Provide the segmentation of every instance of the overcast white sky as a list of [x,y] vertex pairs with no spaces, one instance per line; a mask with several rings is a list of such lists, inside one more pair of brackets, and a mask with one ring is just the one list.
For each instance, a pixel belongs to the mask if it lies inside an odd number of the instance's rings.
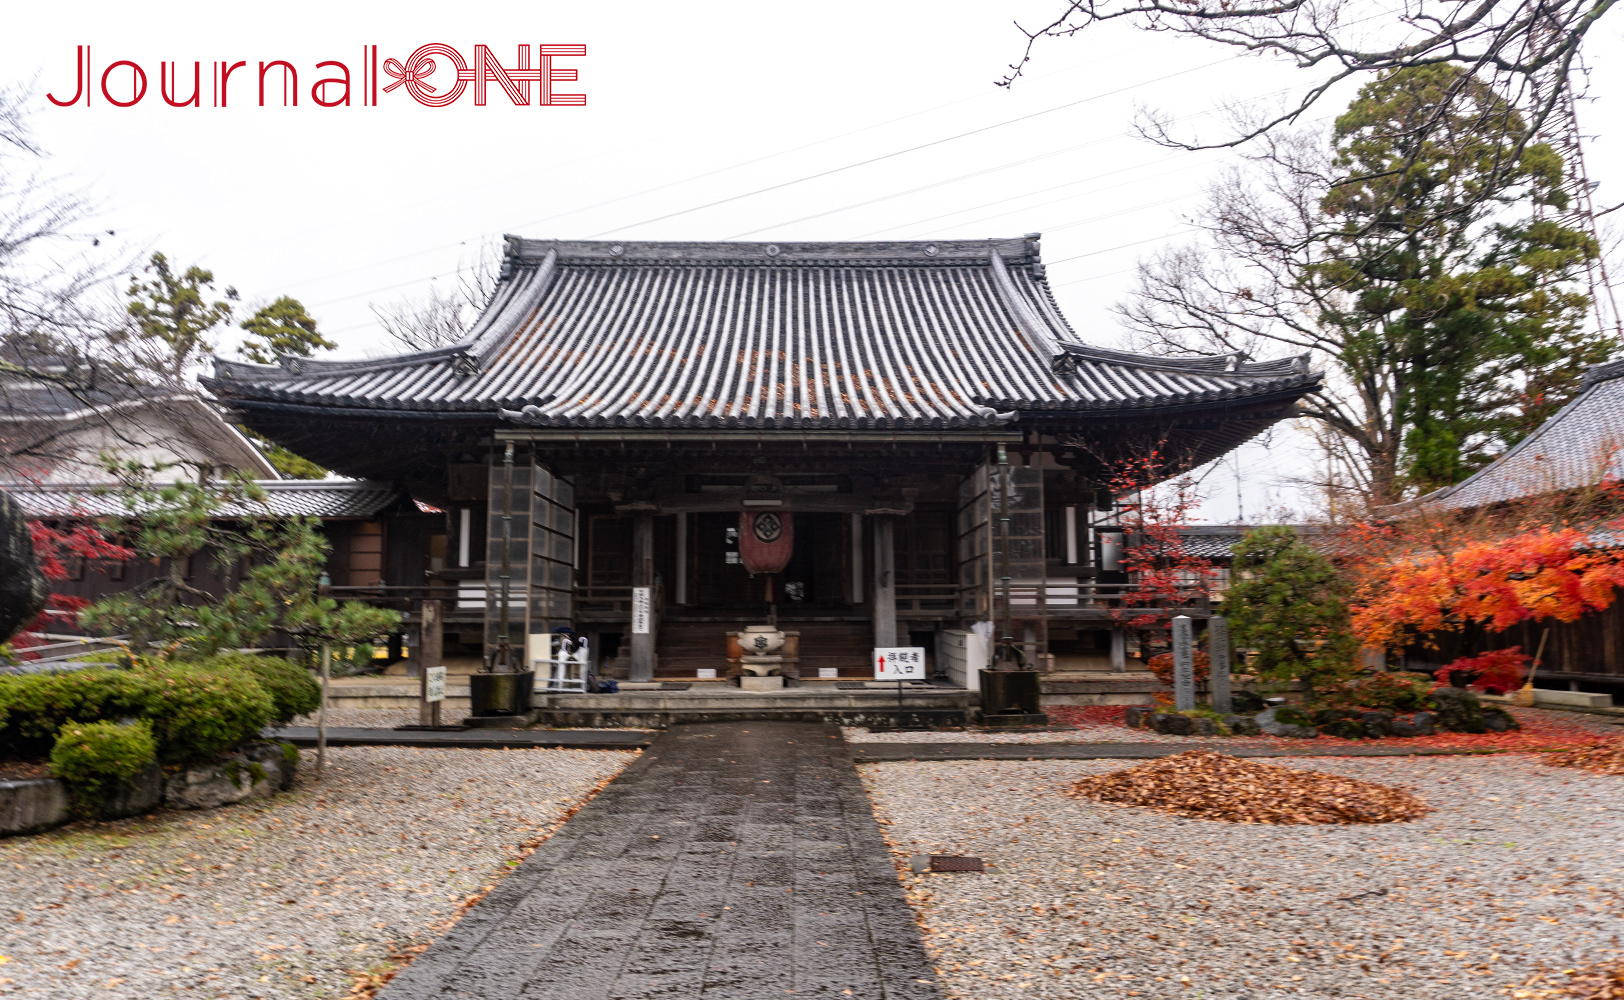
[[[97,225],[133,254],[159,248],[179,263],[201,262],[250,301],[288,294],[303,301],[346,356],[391,352],[367,306],[425,292],[501,233],[560,238],[733,239],[980,238],[1038,232],[1060,304],[1084,339],[1111,347],[1121,335],[1108,309],[1127,294],[1137,257],[1188,237],[1187,219],[1228,154],[1166,151],[1133,135],[1135,108],[1155,107],[1180,117],[1189,135],[1219,135],[1223,101],[1280,102],[1311,79],[1281,64],[1116,26],[1040,46],[1029,76],[1010,91],[992,86],[1024,41],[1010,21],[1036,22],[1059,2],[761,4],[334,3],[97,3],[13,5],[0,38],[5,78],[38,81],[33,125],[54,173],[93,195]],[[399,61],[426,42],[446,42],[470,58],[477,42],[511,66],[518,43],[586,43],[579,84],[556,88],[588,94],[587,107],[516,108],[494,87],[487,106],[420,107],[399,89],[374,107],[314,108],[307,92],[319,60],[358,62],[364,43]],[[1238,452],[1207,479],[1206,520],[1234,519],[1239,471],[1248,520],[1279,504],[1307,504],[1290,480],[1307,469],[1302,436],[1285,429]],[[1624,143],[1607,129],[1624,89],[1624,13],[1603,24],[1591,47],[1596,101],[1582,111],[1588,131],[1602,133],[1588,154],[1604,203],[1624,199]],[[72,94],[75,45],[90,44],[97,73],[117,58],[139,61],[152,77],[147,98],[134,108],[50,106],[43,94]],[[159,61],[181,62],[203,61],[207,102],[209,60],[249,61],[233,80],[231,108],[169,109],[157,98]],[[254,66],[275,58],[296,64],[304,93],[298,108],[255,107]],[[1332,116],[1352,92],[1322,108]]]

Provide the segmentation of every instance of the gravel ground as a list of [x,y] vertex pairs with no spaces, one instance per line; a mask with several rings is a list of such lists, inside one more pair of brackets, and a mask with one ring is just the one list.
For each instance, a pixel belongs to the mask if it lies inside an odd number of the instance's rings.
[[1120,769],[1121,761],[884,763],[860,767],[899,864],[915,853],[960,853],[981,856],[996,867],[990,874],[904,876],[943,981],[955,998],[1323,998],[1485,998],[1515,995],[1514,987],[1539,970],[1620,958],[1624,912],[1624,779],[1551,768],[1522,756],[1294,760],[1286,764],[1415,788],[1437,811],[1415,822],[1372,826],[1257,826],[1175,818],[1155,811],[1069,799],[1060,792],[1079,777]]
[[[364,708],[329,709],[327,713],[327,726],[335,728],[343,727],[392,729],[399,726],[420,724],[418,709]],[[314,726],[318,723],[315,715],[296,717],[289,725],[296,726]],[[449,714],[441,721],[451,724],[459,724],[465,713],[460,710]],[[622,727],[614,731],[653,731],[628,727]],[[554,727],[567,730],[582,727]]]
[[[996,730],[947,730],[924,732],[870,731],[864,728],[842,727],[846,740],[853,743],[1017,743],[1022,744],[1111,742],[1207,744],[1213,737],[1167,735],[1121,725],[1122,706],[1091,706],[1048,709],[1055,724],[1075,727],[1054,732],[1004,732]],[[1525,731],[1505,734],[1445,734],[1417,739],[1356,740],[1345,741],[1325,736],[1313,741],[1271,738],[1236,738],[1242,744],[1323,749],[1337,744],[1360,745],[1460,746],[1481,744],[1484,748],[1525,749],[1583,744],[1598,739],[1624,736],[1624,725],[1618,717],[1514,707],[1511,713],[1521,721]]]
[[946,730],[923,732],[870,731],[864,728],[841,727],[846,740],[852,743],[980,743],[1029,744],[1103,742],[1188,742],[1191,738],[1157,734],[1146,730],[1137,730],[1118,725],[1100,724],[1053,732],[1004,732],[993,730]]
[[610,751],[365,748],[330,748],[326,780],[313,781],[314,753],[305,752],[299,786],[272,799],[200,812],[162,812],[149,819],[65,828],[42,835],[0,841],[0,866],[7,870],[0,899],[0,995],[56,999],[188,996],[243,998],[339,998],[349,994],[354,972],[374,968],[405,946],[426,941],[458,910],[458,904],[508,870],[518,845],[536,837],[636,756]]

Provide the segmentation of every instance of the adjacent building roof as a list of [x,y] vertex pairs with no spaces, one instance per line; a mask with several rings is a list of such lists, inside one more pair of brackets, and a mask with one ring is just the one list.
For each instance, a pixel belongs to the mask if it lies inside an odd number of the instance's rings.
[[1170,359],[1102,350],[1080,342],[1054,303],[1034,236],[1013,239],[862,243],[720,243],[552,241],[509,237],[502,279],[493,298],[464,341],[454,346],[378,360],[344,362],[286,358],[279,368],[219,360],[208,386],[222,398],[257,409],[302,408],[426,415],[483,414],[524,427],[930,428],[996,426],[1031,411],[1098,414],[1298,398],[1319,383],[1302,358],[1251,364],[1235,356]]
[[[268,495],[264,509],[251,505],[226,508],[220,513],[223,518],[248,515],[307,516],[329,519],[369,519],[406,502],[404,495],[393,484],[362,480],[273,480],[258,482]],[[31,518],[88,518],[116,516],[128,513],[118,490],[102,484],[52,484],[48,485],[8,484],[3,487]]]
[[1518,444],[1466,480],[1405,503],[1378,509],[1385,516],[1403,516],[1427,510],[1466,509],[1577,490],[1624,478],[1624,360],[1591,367],[1586,376],[1579,395]]

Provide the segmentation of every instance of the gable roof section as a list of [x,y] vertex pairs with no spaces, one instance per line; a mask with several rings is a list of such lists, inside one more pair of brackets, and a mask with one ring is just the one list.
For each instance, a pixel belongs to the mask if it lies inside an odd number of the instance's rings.
[[1251,364],[1234,357],[1167,359],[1102,350],[1080,343],[1054,303],[1033,237],[1000,240],[861,243],[621,243],[509,239],[501,284],[467,338],[451,347],[379,360],[342,362],[287,359],[280,368],[219,361],[208,386],[226,400],[287,407],[500,416],[519,425],[554,427],[930,428],[998,425],[1021,411],[1096,413],[1300,396],[1319,384],[1301,359]]
[[1408,502],[1377,509],[1383,516],[1403,516],[1427,510],[1467,509],[1578,490],[1609,480],[1624,479],[1624,361],[1616,361],[1592,367],[1586,374],[1580,394],[1519,443],[1466,480]]
[[[272,480],[258,482],[268,495],[265,510],[249,505],[225,508],[220,515],[224,520],[237,516],[268,514],[281,517],[308,516],[326,519],[370,519],[405,502],[405,497],[393,484],[366,480]],[[121,516],[128,513],[116,488],[87,483],[46,485],[8,484],[3,486],[31,518],[92,518]]]

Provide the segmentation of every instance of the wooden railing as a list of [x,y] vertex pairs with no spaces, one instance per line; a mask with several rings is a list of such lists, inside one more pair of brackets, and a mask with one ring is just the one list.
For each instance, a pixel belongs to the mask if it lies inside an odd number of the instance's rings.
[[898,614],[905,617],[951,615],[957,612],[961,594],[965,588],[955,584],[925,584],[921,585],[897,585],[896,590],[896,609]]
[[574,591],[575,601],[575,613],[580,616],[589,617],[610,617],[630,619],[632,586],[577,586]]
[[[1010,609],[1016,617],[1035,616],[1041,608],[1051,617],[1093,617],[1129,613],[1147,613],[1169,608],[1188,611],[1201,615],[1210,614],[1210,599],[1205,588],[1198,585],[1181,586],[1171,595],[1158,588],[1149,588],[1137,583],[1097,583],[1089,581],[1061,582],[1050,580],[1044,588],[1033,582],[1012,583],[1009,588]],[[994,584],[994,605],[1002,609],[1003,593],[1001,584]],[[1040,589],[1046,589],[1040,601]]]

